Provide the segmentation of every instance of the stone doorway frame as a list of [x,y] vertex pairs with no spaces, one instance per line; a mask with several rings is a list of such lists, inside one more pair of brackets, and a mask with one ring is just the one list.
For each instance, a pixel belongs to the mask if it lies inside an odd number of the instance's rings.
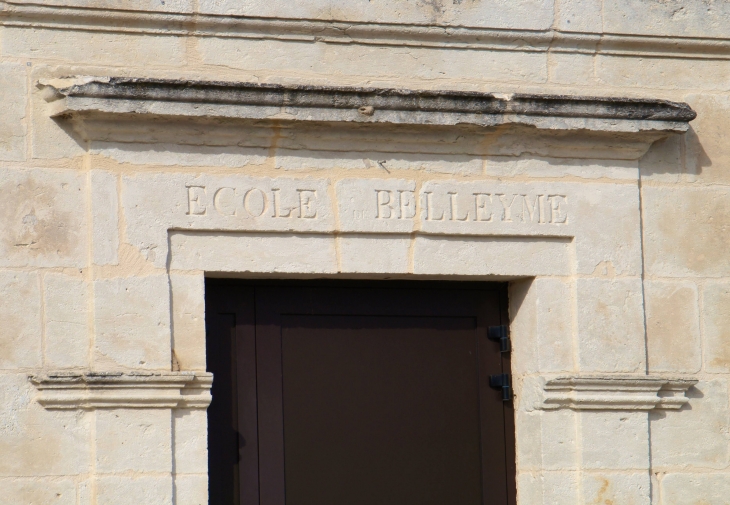
[[[651,503],[649,410],[678,409],[689,400],[684,394],[696,380],[646,375],[638,171],[627,169],[610,181],[534,182],[529,179],[474,181],[400,174],[403,178],[260,177],[187,173],[139,174],[122,177],[122,199],[115,204],[124,210],[127,240],[154,266],[165,271],[140,278],[166,296],[173,319],[167,342],[172,370],[108,371],[34,376],[40,404],[51,409],[167,409],[196,412],[197,424],[184,429],[205,437],[204,409],[209,402],[210,374],[205,373],[204,277],[224,277],[509,280],[516,420],[518,503],[588,503],[607,489],[621,502]],[[270,146],[270,133],[289,127],[285,141],[319,153],[333,151],[331,141],[370,144],[384,141],[390,152],[426,152],[438,158],[441,148],[423,135],[454,135],[458,152],[482,155],[517,155],[527,152],[558,159],[566,152],[576,159],[635,160],[657,139],[685,131],[694,113],[683,104],[646,100],[491,95],[479,93],[415,92],[202,83],[142,79],[82,78],[42,84],[52,114],[88,145],[116,142],[136,145],[170,141],[172,127],[178,143],[241,146],[232,126],[247,131],[250,147]],[[177,468],[191,468],[204,475],[206,453],[173,450],[172,478],[177,486]],[[170,435],[175,441],[178,427],[173,423]]]

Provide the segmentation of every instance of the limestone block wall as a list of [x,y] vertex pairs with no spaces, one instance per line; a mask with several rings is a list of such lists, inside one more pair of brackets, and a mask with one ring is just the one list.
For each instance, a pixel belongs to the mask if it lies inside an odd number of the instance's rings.
[[[518,504],[730,504],[730,146],[725,138],[730,116],[730,6],[698,0],[335,1],[105,0],[0,1],[0,457],[0,503],[15,504],[102,505],[149,504],[191,505],[207,503],[206,402],[189,400],[205,380],[204,275],[428,276],[509,280],[516,383]],[[672,133],[640,149],[602,138],[581,151],[576,148],[534,152],[531,141],[510,140],[510,151],[476,150],[435,134],[412,144],[332,138],[318,131],[292,135],[281,128],[216,130],[192,128],[201,141],[180,143],[192,133],[181,123],[166,131],[132,127],[122,136],[82,136],[74,123],[52,118],[48,83],[61,87],[66,77],[88,75],[494,92],[641,97],[687,102],[698,114],[686,133]],[[437,242],[411,228],[364,229],[349,220],[347,190],[425,191],[430,185],[447,195],[450,187],[505,187],[517,194],[569,195],[569,213],[590,217],[583,228],[526,249],[525,240],[483,241],[469,237]],[[564,408],[545,408],[539,397],[545,379],[595,373],[697,380],[681,409],[655,408],[674,386],[658,378],[648,402],[586,410],[563,398]],[[255,186],[269,193],[274,190],[305,220],[307,191],[317,191],[321,224],[248,235],[226,222],[231,209],[221,188]],[[207,219],[208,235],[184,229],[198,212]],[[52,391],[59,381],[77,385],[84,394]],[[253,192],[246,211],[257,213]],[[383,209],[397,210],[382,194]]]

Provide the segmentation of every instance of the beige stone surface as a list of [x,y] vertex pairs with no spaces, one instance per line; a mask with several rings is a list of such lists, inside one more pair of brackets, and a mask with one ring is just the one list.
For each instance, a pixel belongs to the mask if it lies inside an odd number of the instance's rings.
[[[363,149],[374,142],[355,141],[348,142],[348,152],[326,150],[318,151],[295,149],[277,148],[275,156],[275,168],[290,171],[321,170],[333,169],[367,170],[375,176],[386,176],[391,173],[412,172],[440,173],[462,176],[477,176],[483,173],[484,160],[479,156],[474,155],[456,154],[449,152],[434,154],[430,152],[418,152],[404,153],[390,145],[375,142],[375,148],[371,150]],[[418,143],[409,146],[404,142],[404,147],[413,150]],[[349,148],[358,151],[349,153]],[[456,148],[454,152],[458,153],[460,149]],[[431,143],[430,148],[435,148]]]
[[167,275],[153,275],[148,277],[116,278],[94,282],[95,335],[93,357],[94,367],[101,370],[122,368],[171,370],[169,284]]
[[89,285],[83,278],[61,274],[50,273],[43,276],[44,293],[45,339],[44,354],[46,366],[53,369],[72,368],[87,368],[89,364],[90,338],[89,323]]
[[2,499],[5,503],[12,504],[37,505],[77,505],[76,486],[73,480],[64,478],[59,479],[37,478],[0,478],[0,489],[2,489]]
[[578,414],[569,410],[562,411],[545,412],[541,413],[541,422],[540,431],[542,439],[542,458],[541,467],[547,470],[578,470],[577,440],[576,439]]
[[730,7],[725,3],[707,3],[700,1],[673,1],[651,0],[643,2],[637,2],[630,0],[610,0],[604,4],[603,19],[603,28],[606,32],[664,36],[673,36],[723,38],[727,38],[727,25],[730,20]]
[[538,279],[511,284],[510,301],[511,337],[514,349],[512,368],[515,373],[553,372],[570,371],[575,368],[572,320],[573,287],[571,282],[558,278],[538,278]]
[[342,235],[338,238],[337,246],[339,254],[339,271],[349,273],[368,272],[376,274],[387,273],[400,273],[409,272],[413,241],[411,237],[404,235],[364,234]]
[[170,278],[173,339],[174,362],[176,361],[180,370],[196,370],[205,371],[206,367],[205,352],[205,317],[204,294],[204,281],[203,272],[192,274],[171,274]]
[[[730,67],[720,61],[711,59],[697,59],[685,60],[672,58],[642,57],[627,58],[609,55],[599,55],[596,59],[596,73],[599,83],[613,87],[626,89],[647,88],[658,90],[687,89],[707,91],[727,91],[730,87]],[[695,79],[696,75],[702,75],[702,79]]]
[[538,337],[537,320],[537,300],[538,287],[533,285],[538,279],[527,279],[510,282],[508,290],[510,329],[510,337],[512,345],[511,366],[514,374],[519,375],[531,373],[538,368],[538,356],[537,341]]
[[583,468],[592,469],[638,470],[647,468],[649,460],[648,420],[646,412],[603,412],[583,411],[577,416],[580,427],[582,452],[581,457]]
[[704,357],[704,366],[707,371],[717,373],[730,373],[730,283],[708,283],[704,288],[703,296],[704,344],[705,348]]
[[462,3],[454,3],[442,0],[410,2],[406,0],[386,1],[386,0],[338,2],[334,0],[300,1],[293,2],[256,0],[242,4],[231,0],[201,0],[198,12],[233,15],[253,15],[278,18],[292,18],[382,22],[398,22],[408,24],[438,24],[503,28],[511,27],[517,24],[534,29],[547,29],[552,22],[553,6],[551,0],[522,0],[506,3],[499,0],[469,1]]
[[661,487],[662,505],[697,505],[706,503],[714,505],[730,505],[730,473],[707,473],[673,472],[665,475],[661,481]]
[[688,168],[697,174],[697,180],[724,184],[730,183],[730,175],[727,170],[730,165],[730,149],[725,141],[724,125],[730,112],[730,101],[726,94],[706,94],[694,94],[686,97],[687,102],[698,112],[698,116],[692,125],[693,136],[687,138],[689,164]]
[[542,433],[541,428],[543,412],[534,411],[528,412],[524,410],[517,410],[515,413],[515,421],[516,431],[524,435],[516,439],[516,458],[521,472],[525,473],[530,472],[539,472],[542,467]]
[[689,182],[696,180],[695,174],[696,170],[691,162],[695,158],[687,152],[691,147],[690,138],[695,138],[694,129],[696,125],[693,125],[691,131],[684,135],[673,135],[661,140],[656,141],[639,161],[640,170],[642,181],[659,181],[668,183]]
[[[125,0],[121,3],[115,0],[44,0],[44,5],[54,5],[68,7],[86,8],[117,9],[121,6],[126,10],[152,11],[182,13],[183,12],[192,12],[193,0]],[[9,3],[18,4],[34,4],[33,0],[13,0]]]
[[153,42],[144,36],[113,33],[97,33],[85,31],[52,30],[48,29],[25,29],[5,26],[0,35],[4,55],[17,58],[33,58],[41,55],[46,60],[120,66],[134,66],[140,62],[152,65],[167,67],[178,67],[185,63],[185,47],[183,39],[173,37],[157,36]]
[[96,465],[97,472],[106,474],[132,471],[139,472],[172,472],[172,419],[169,409],[102,409],[95,412],[96,422]]
[[0,194],[4,195],[0,202],[0,221],[3,225],[0,229],[0,267],[79,267],[85,265],[87,249],[86,224],[86,215],[83,203],[85,187],[83,179],[78,173],[70,170],[54,170],[0,169]]
[[652,463],[657,468],[675,468],[682,467],[724,469],[730,464],[730,416],[728,400],[729,393],[727,379],[700,381],[688,394],[692,399],[690,408],[685,408],[679,411],[662,413],[654,412],[650,414]]
[[96,495],[97,505],[133,505],[146,504],[173,505],[172,497],[173,493],[172,477],[168,476],[103,476],[98,478],[96,485]]
[[556,18],[555,23],[558,29],[565,31],[585,32],[601,32],[603,27],[603,14],[604,2],[601,0],[555,0],[555,6]]
[[585,473],[580,481],[581,495],[578,503],[603,504],[635,503],[649,504],[651,494],[649,472],[619,472],[602,471]]
[[93,170],[90,175],[91,191],[91,198],[93,258],[94,264],[99,265],[118,264],[119,237],[119,225],[117,177],[110,173],[98,170]]
[[42,366],[42,340],[40,282],[37,274],[24,272],[0,271],[0,297],[3,301],[0,305],[0,329],[0,369],[20,369]]
[[645,220],[644,230],[646,254],[646,270],[653,275],[668,277],[721,277],[730,274],[730,257],[725,253],[730,243],[730,236],[727,231],[730,226],[730,191],[722,187],[693,188],[645,187],[643,191]]
[[[512,238],[435,236],[424,235],[416,238],[414,246],[413,274],[444,275],[454,274],[454,263],[460,267],[457,274],[477,276],[500,275],[564,275],[569,273],[568,255],[568,242],[560,239],[546,240],[538,240],[519,238]],[[519,264],[514,262],[515,258],[520,258]]]
[[457,52],[446,49],[429,49],[418,47],[407,47],[395,52],[386,47],[373,45],[310,44],[294,46],[284,41],[276,40],[249,41],[243,50],[237,41],[221,38],[203,38],[198,43],[198,51],[203,62],[208,65],[225,66],[254,73],[282,73],[286,76],[322,80],[328,82],[376,79],[382,81],[399,82],[404,76],[424,82],[448,78],[451,82],[461,80],[473,83],[482,81],[511,82],[517,81],[535,84],[545,82],[547,74],[547,61],[544,54],[508,52],[492,52],[467,49]]
[[640,279],[618,279],[614,280],[592,279],[578,279],[577,286],[578,359],[581,371],[588,372],[599,371],[622,372],[644,372],[646,365],[644,327]]
[[0,452],[3,456],[0,460],[0,477],[49,477],[74,476],[88,473],[90,469],[91,454],[90,439],[91,421],[88,413],[76,411],[54,412],[46,411],[34,401],[35,390],[28,380],[25,373],[19,374],[0,374]]
[[181,409],[174,412],[172,421],[173,435],[173,471],[176,475],[185,474],[206,474],[208,470],[207,433],[207,416],[204,410]]
[[208,505],[208,477],[206,473],[205,475],[177,475],[174,479],[174,505]]
[[[489,156],[485,158],[484,171],[485,175],[505,178],[525,176],[539,178],[577,178],[589,180],[594,179],[614,179],[624,181],[635,181],[638,177],[636,160],[616,160],[574,159],[566,158],[558,160],[550,158],[525,155],[520,157],[506,156]],[[575,61],[570,61],[570,65],[575,65]]]
[[700,319],[698,305],[698,292],[695,284],[686,282],[669,282],[651,281],[645,283],[645,300],[646,308],[648,365],[650,373],[666,371],[692,373],[698,372],[701,367]]
[[228,272],[232,271],[258,273],[320,274],[337,272],[337,258],[334,238],[328,235],[318,234],[247,233],[243,234],[219,234],[195,232],[175,232],[170,235],[171,258],[171,267],[180,270],[204,270],[210,272]]
[[26,115],[27,99],[27,81],[26,68],[19,64],[13,63],[0,63],[0,100],[4,105],[0,112],[0,160],[7,161],[15,161],[24,160],[26,156],[26,147],[27,119]]

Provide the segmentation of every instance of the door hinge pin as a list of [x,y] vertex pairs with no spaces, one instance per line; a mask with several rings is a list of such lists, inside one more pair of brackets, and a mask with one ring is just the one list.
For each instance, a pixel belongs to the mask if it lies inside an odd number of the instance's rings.
[[505,353],[510,352],[511,348],[511,342],[510,342],[508,326],[506,325],[501,325],[499,326],[492,326],[488,327],[488,338],[494,341],[499,342],[500,348],[500,352]]
[[490,387],[496,389],[501,390],[502,401],[506,402],[511,401],[512,397],[512,393],[511,378],[509,374],[499,374],[497,375],[491,375],[489,382]]

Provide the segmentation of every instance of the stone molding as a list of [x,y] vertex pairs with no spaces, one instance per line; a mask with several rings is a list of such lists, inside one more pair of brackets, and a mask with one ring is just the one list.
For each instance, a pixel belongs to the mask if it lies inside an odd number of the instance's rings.
[[[69,118],[82,122],[87,118],[115,116],[138,121],[142,118],[171,117],[178,119],[200,119],[322,123],[371,123],[404,126],[453,127],[494,127],[508,124],[529,126],[544,130],[576,130],[617,133],[658,132],[684,132],[696,114],[687,104],[654,99],[523,94],[497,94],[480,92],[288,85],[118,77],[78,77],[74,79],[43,81],[38,85],[45,89],[46,100],[53,103],[51,116],[62,119]],[[81,129],[86,137],[90,138],[90,128]]]
[[645,35],[586,33],[555,30],[520,30],[437,25],[397,24],[365,22],[263,18],[228,15],[201,14],[192,12],[159,12],[33,4],[8,0],[0,2],[0,25],[37,28],[206,37],[253,39],[276,39],[290,41],[349,44],[488,50],[507,50],[525,52],[567,52],[571,53],[680,58],[730,59],[730,39],[695,37],[660,37]]
[[214,375],[203,372],[170,372],[156,373],[134,372],[86,372],[82,373],[62,372],[30,376],[30,381],[36,386],[38,393],[36,400],[47,409],[62,409],[66,410],[81,409],[124,408],[171,408],[205,409],[210,404],[211,398],[210,390]]
[[541,408],[546,410],[567,408],[577,410],[651,410],[655,409],[678,410],[690,400],[684,393],[699,381],[692,379],[642,375],[583,375],[581,376],[563,376],[551,378],[543,378],[543,395]]

